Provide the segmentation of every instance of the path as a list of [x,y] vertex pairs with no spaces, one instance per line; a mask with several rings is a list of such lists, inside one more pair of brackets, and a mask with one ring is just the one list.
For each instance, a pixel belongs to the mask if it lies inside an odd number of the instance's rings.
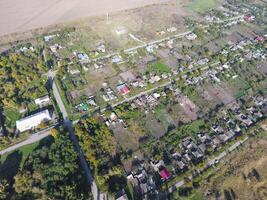
[[3,154],[11,152],[26,145],[28,145],[39,141],[50,135],[50,129],[51,129],[55,127],[60,124],[56,124],[46,129],[31,135],[30,137],[29,135],[29,138],[21,142],[9,147],[5,149],[0,151],[0,155],[4,155]]
[[[213,166],[219,162],[227,155],[234,150],[244,143],[250,138],[248,136],[246,137],[242,140],[238,141],[227,149],[227,150],[224,151],[214,158],[210,160],[207,164],[207,166],[211,167],[212,166]],[[171,193],[175,191],[177,188],[181,187],[185,184],[184,180],[182,180],[177,182],[173,185],[174,186],[169,187],[168,191]],[[191,174],[188,178],[191,180],[192,178]]]
[[[52,87],[54,96],[57,103],[59,107],[62,114],[64,120],[64,124],[68,131],[70,135],[70,139],[71,139],[75,149],[78,152],[79,158],[80,163],[85,173],[87,182],[88,182],[90,188],[93,195],[94,200],[99,200],[99,191],[91,173],[91,171],[88,164],[80,147],[79,144],[77,137],[76,137],[74,132],[73,125],[72,121],[69,120],[67,111],[66,110],[64,104],[62,100],[58,89],[54,81],[53,80],[54,77],[53,76],[49,76],[49,77],[52,82]],[[51,73],[48,73],[48,75],[51,75]]]

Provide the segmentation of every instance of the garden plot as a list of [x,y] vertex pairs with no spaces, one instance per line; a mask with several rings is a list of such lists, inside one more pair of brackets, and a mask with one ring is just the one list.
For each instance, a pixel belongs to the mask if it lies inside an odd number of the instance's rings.
[[138,149],[139,147],[139,136],[136,135],[132,133],[129,129],[124,127],[123,124],[118,122],[118,123],[115,124],[110,126],[110,127],[113,132],[115,138],[118,143],[124,151],[128,151],[130,150],[134,151]]
[[168,107],[168,112],[171,117],[173,120],[175,125],[178,126],[181,122],[183,123],[187,123],[191,121],[190,117],[187,116],[183,108],[177,103],[169,106]]
[[157,118],[163,125],[165,129],[166,130],[168,131],[170,127],[173,127],[175,123],[174,122],[174,121],[171,116],[167,113],[167,110],[163,107],[159,107],[154,110],[154,111]]
[[188,97],[184,96],[181,96],[177,97],[178,101],[183,109],[184,109],[185,114],[192,120],[196,120],[198,116],[197,111],[198,113],[199,109]]
[[114,71],[113,68],[108,65],[107,65],[102,68],[96,70],[92,70],[85,75],[88,82],[89,83],[88,86],[92,92],[97,92],[103,87],[103,83],[107,81],[108,78],[116,75],[115,69]]
[[235,99],[232,95],[230,91],[225,87],[220,85],[211,85],[213,86],[208,86],[204,92],[206,94],[206,98],[209,98],[217,102],[218,103],[222,103],[227,104],[231,102]]
[[161,49],[157,51],[158,55],[159,55],[166,65],[172,69],[177,69],[177,63],[178,65],[177,58],[171,55],[170,54],[170,50],[168,49]]
[[238,77],[233,79],[230,79],[227,83],[228,88],[230,88],[235,98],[238,98],[244,95],[247,90],[251,88],[250,84],[243,79]]
[[158,138],[162,137],[166,132],[166,131],[164,127],[161,123],[152,112],[150,112],[146,114],[145,123],[146,128],[148,129],[153,137]]

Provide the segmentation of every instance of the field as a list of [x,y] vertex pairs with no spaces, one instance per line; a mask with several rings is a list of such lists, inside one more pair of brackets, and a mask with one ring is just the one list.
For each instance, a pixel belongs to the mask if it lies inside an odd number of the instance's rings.
[[207,11],[213,8],[217,5],[217,0],[194,0],[190,3],[189,8],[192,10],[197,12],[201,12],[202,13]]
[[59,1],[48,0],[44,1],[40,0],[27,0],[23,1],[15,0],[4,0],[0,2],[0,10],[1,14],[0,23],[0,35],[6,34],[19,31],[25,31],[29,29],[41,27],[46,26],[57,23],[74,20],[85,17],[90,16],[102,15],[111,12],[128,9],[134,8],[156,3],[162,3],[168,0],[142,0],[138,1],[124,0],[118,0],[112,1],[112,3],[108,0],[93,1],[83,0],[74,1],[70,0],[57,0]]
[[162,137],[166,132],[167,131],[162,124],[156,117],[153,113],[149,112],[149,114],[148,112],[145,119],[146,125],[146,127],[150,132],[153,137],[158,138]]
[[212,190],[212,194],[208,196],[208,199],[215,199],[214,192],[218,191],[224,197],[228,196],[235,197],[235,199],[248,199],[252,200],[256,199],[263,200],[267,198],[267,167],[266,169],[267,161],[267,146],[266,133],[265,138],[259,139],[248,144],[239,152],[237,152],[228,159],[225,164],[220,170],[209,177],[207,182],[201,186],[203,192],[208,193]]

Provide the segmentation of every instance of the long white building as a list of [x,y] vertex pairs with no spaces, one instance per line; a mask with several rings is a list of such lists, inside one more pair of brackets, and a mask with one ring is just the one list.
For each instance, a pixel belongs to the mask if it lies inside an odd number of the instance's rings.
[[21,132],[23,132],[27,130],[31,130],[31,129],[35,128],[43,122],[46,122],[51,120],[52,119],[50,114],[48,110],[43,110],[45,111],[42,111],[33,115],[26,117],[17,121],[16,122],[16,128]]

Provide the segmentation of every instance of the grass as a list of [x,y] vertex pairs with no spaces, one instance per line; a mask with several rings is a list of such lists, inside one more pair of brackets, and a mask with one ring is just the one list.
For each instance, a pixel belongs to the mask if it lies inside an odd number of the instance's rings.
[[4,109],[4,114],[6,117],[7,122],[8,126],[13,127],[15,126],[16,122],[16,121],[20,119],[20,115],[16,109],[12,108],[8,108]]
[[207,11],[210,10],[216,6],[218,1],[216,0],[193,0],[189,5],[188,7],[193,11],[202,13]]
[[205,200],[205,198],[201,192],[200,191],[196,191],[190,198],[190,200]]
[[26,159],[31,152],[38,146],[39,142],[35,142],[37,143],[30,144],[22,147],[17,150],[15,150],[9,153],[4,154],[1,158],[1,164],[3,164],[9,156],[13,154],[13,153],[17,151],[18,153],[22,155],[21,161],[20,163],[20,167],[22,167]]
[[0,157],[0,179],[4,179],[2,178],[9,180],[13,178],[17,173],[20,168],[21,170],[25,162],[28,157],[35,149],[48,144],[51,142],[51,138],[53,137],[48,137],[38,142],[32,144],[26,145],[18,149],[11,152],[5,154]]
[[171,69],[166,66],[166,65],[161,62],[157,62],[157,63],[151,65],[151,69],[154,71],[161,73],[170,73],[171,71]]
[[245,95],[246,91],[251,88],[250,84],[246,81],[245,80],[238,77],[239,78],[232,79],[229,81],[229,85],[232,87],[235,92],[234,97],[236,98],[240,98],[240,97]]
[[171,118],[168,114],[165,108],[160,106],[161,107],[156,108],[155,111],[156,116],[162,123],[166,130],[167,128],[168,130],[168,128],[172,123],[173,125],[173,120]]

